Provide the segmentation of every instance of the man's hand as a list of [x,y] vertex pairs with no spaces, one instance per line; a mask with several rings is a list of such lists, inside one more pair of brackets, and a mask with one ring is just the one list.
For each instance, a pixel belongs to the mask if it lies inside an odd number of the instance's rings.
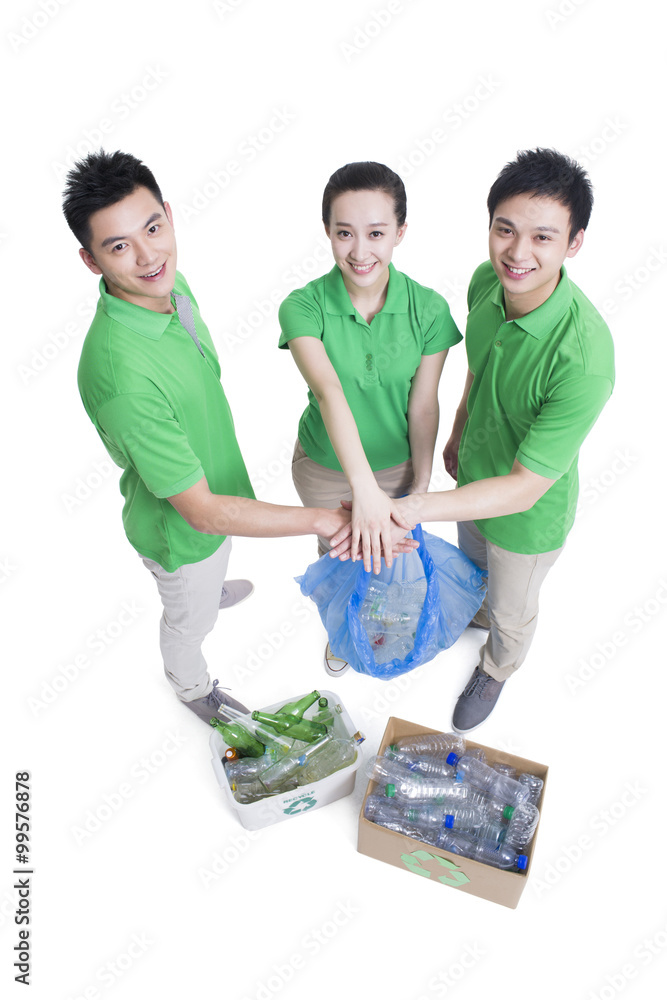
[[320,519],[318,522],[318,534],[322,537],[327,539],[331,544],[333,536],[338,537],[347,537],[351,532],[351,506],[341,506],[332,510],[324,509],[320,509],[318,515]]
[[462,432],[454,430],[446,444],[443,453],[443,457],[445,468],[448,474],[455,480],[457,479],[458,463],[458,456]]
[[[392,521],[390,532],[391,555],[387,565],[391,565],[391,557],[413,551],[418,547],[418,542],[414,539],[406,537],[406,529]],[[333,558],[339,558],[344,561],[351,558],[352,534],[352,526],[349,524],[329,540],[332,547],[329,555]],[[403,514],[404,523],[411,525],[410,530],[417,523],[410,516]],[[348,501],[341,501],[341,506],[349,512],[352,508],[352,504]],[[363,559],[360,542],[356,554],[356,559]],[[381,569],[380,565],[376,562],[373,567],[376,574]],[[400,501],[394,501],[396,505]],[[384,548],[382,553],[384,557]]]

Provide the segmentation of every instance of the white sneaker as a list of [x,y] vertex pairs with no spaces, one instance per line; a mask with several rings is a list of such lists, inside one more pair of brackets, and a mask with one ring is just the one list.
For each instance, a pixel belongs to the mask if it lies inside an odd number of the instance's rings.
[[341,658],[336,657],[332,652],[329,643],[327,643],[324,656],[324,664],[326,672],[331,676],[338,677],[351,667],[348,662]]

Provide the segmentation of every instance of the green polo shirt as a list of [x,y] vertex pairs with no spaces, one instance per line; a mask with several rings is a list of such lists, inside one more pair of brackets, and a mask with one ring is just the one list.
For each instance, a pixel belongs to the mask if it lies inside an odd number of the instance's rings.
[[525,316],[509,322],[505,317],[503,289],[489,261],[480,266],[472,277],[468,294],[469,313],[466,332],[468,363],[474,378],[468,400],[468,416],[459,449],[458,485],[509,473],[515,460],[533,472],[556,481],[529,511],[474,522],[486,539],[510,551],[529,554],[550,551],[562,546],[575,518],[578,490],[577,460],[580,447],[612,392],[614,380],[614,352],[610,331],[598,312],[562,269],[560,281],[546,302]]
[[[407,410],[411,382],[423,356],[438,353],[459,342],[462,338],[452,318],[446,300],[436,292],[417,283],[390,265],[386,300],[382,309],[368,324],[353,306],[338,265],[325,275],[292,292],[281,304],[279,314],[281,332],[279,347],[286,348],[290,340],[305,336],[320,338],[338,376],[358,429],[366,456],[373,471],[389,468],[410,459]],[[341,467],[330,442],[315,395],[308,389],[308,405],[299,422],[298,436],[305,453],[318,464],[340,471]]]
[[124,498],[123,521],[128,539],[140,554],[154,560],[170,572],[214,554],[226,536],[204,534],[192,529],[166,498],[190,488],[205,475],[212,493],[254,497],[236,438],[231,412],[220,381],[220,367],[211,337],[185,279],[177,273],[173,291],[190,296],[197,334],[203,350],[203,356],[176,314],[154,312],[109,294],[102,277],[98,307],[84,343],[78,370],[78,382],[83,404],[113,461],[123,469],[119,485]]

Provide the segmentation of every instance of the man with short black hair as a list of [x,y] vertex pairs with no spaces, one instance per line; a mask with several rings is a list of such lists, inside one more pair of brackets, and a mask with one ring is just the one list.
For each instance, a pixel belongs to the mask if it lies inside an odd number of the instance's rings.
[[[613,342],[603,318],[567,275],[563,263],[580,251],[592,208],[592,189],[586,173],[578,164],[554,150],[537,149],[522,152],[502,170],[489,192],[489,259],[476,270],[469,286],[466,343],[469,369],[464,391],[444,453],[445,467],[458,483],[456,490],[416,495],[395,501],[407,517],[425,521],[457,520],[460,548],[488,574],[488,592],[475,624],[490,631],[478,665],[454,707],[453,729],[465,734],[481,724],[493,709],[505,682],[524,661],[535,631],[540,586],[559,555],[575,518],[578,490],[577,460],[580,447],[612,392],[614,379]],[[333,555],[344,555],[347,527],[331,540]]]
[[236,438],[232,416],[220,380],[220,368],[214,346],[189,287],[176,268],[176,245],[171,211],[149,169],[129,153],[100,151],[79,162],[69,173],[64,200],[65,218],[81,244],[79,253],[86,266],[99,277],[100,302],[82,349],[78,378],[83,404],[112,458],[123,470],[119,486],[125,499],[123,518],[126,535],[156,579],[164,609],[159,632],[166,676],[180,699],[206,722],[227,705],[247,711],[211,680],[200,647],[215,622],[220,608],[229,608],[252,593],[251,582],[225,580],[232,535],[263,537],[309,534],[331,536],[350,519],[347,511],[280,506],[256,501]]

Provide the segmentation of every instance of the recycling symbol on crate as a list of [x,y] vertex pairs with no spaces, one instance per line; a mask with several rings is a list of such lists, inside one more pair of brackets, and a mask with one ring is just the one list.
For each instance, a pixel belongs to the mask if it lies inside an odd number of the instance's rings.
[[308,810],[317,804],[317,800],[311,797],[305,797],[290,804],[284,811],[285,814],[294,815]]
[[439,875],[437,880],[444,884],[457,887],[471,881],[454,863],[437,855],[434,855],[422,850],[418,850],[411,853],[405,853],[401,855],[401,860],[409,870],[424,877],[430,878],[432,872],[423,866],[421,862],[437,862],[441,866],[450,870],[452,875]]

